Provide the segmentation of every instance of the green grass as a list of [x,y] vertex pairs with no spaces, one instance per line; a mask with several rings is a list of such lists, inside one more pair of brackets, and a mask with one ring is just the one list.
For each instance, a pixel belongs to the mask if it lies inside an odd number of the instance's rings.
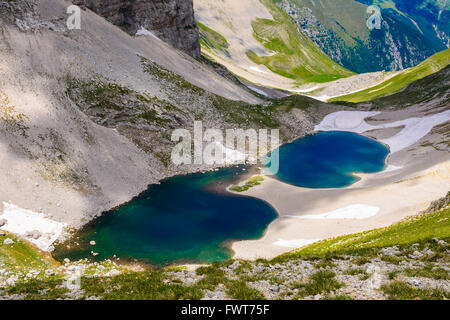
[[433,264],[429,264],[422,268],[409,268],[405,270],[403,270],[403,273],[409,277],[420,277],[429,278],[437,280],[450,280],[450,273],[446,270],[442,268],[437,268],[432,265]]
[[[261,264],[271,265],[297,259],[314,262],[318,271],[305,281],[288,284],[289,288],[296,291],[294,298],[302,298],[319,294],[328,299],[348,299],[348,296],[334,296],[333,292],[341,288],[342,284],[337,281],[335,274],[327,268],[333,267],[333,261],[340,259],[350,259],[355,265],[363,265],[375,257],[380,257],[381,247],[397,245],[404,259],[415,250],[422,251],[427,247],[434,252],[420,259],[427,264],[422,268],[411,268],[389,274],[389,278],[395,281],[381,288],[390,299],[449,299],[449,293],[439,290],[427,290],[414,288],[405,283],[396,280],[400,273],[409,277],[424,277],[439,280],[449,279],[449,272],[432,264],[438,259],[447,259],[448,246],[443,246],[430,239],[439,238],[448,240],[450,231],[449,222],[449,208],[438,212],[425,214],[404,221],[389,227],[323,241],[300,250],[283,255],[271,261],[259,260]],[[242,300],[252,300],[265,299],[260,292],[248,286],[248,282],[264,279],[272,279],[270,275],[249,277],[244,271],[252,268],[248,261],[241,261],[241,267],[235,268],[234,277],[230,277],[223,269],[233,263],[233,259],[198,268],[195,273],[200,277],[198,281],[190,285],[186,285],[170,275],[174,268],[136,272],[124,270],[122,274],[114,277],[105,277],[87,273],[81,279],[81,291],[75,295],[67,290],[60,275],[19,282],[14,286],[5,288],[7,295],[15,294],[26,299],[88,298],[93,297],[110,300],[123,299],[157,300],[198,299],[202,298],[207,290],[217,290],[218,285],[223,285],[225,294],[232,298]],[[3,265],[7,265],[11,269],[31,267],[42,270],[52,267],[52,260],[33,247],[13,237],[15,245],[3,245],[3,240],[7,237],[1,237],[0,258]],[[350,268],[343,274],[356,275],[363,281],[370,276],[363,268]]]
[[245,185],[241,186],[236,185],[231,187],[230,188],[231,191],[238,192],[242,192],[246,191],[251,188],[255,186],[260,185],[263,180],[264,182],[264,178],[261,176],[254,176],[247,181]]
[[338,289],[342,287],[342,284],[338,282],[335,278],[336,275],[332,272],[322,270],[312,275],[308,281],[303,283],[296,283],[292,285],[292,289],[299,289],[298,297],[301,298],[308,296],[313,296],[319,294],[329,293]]
[[441,300],[450,298],[450,293],[442,290],[436,289],[418,289],[412,287],[406,283],[399,281],[395,281],[395,282],[382,286],[381,290],[382,289],[388,297],[389,299],[394,300]]
[[178,283],[167,282],[167,277],[163,271],[146,271],[144,272],[130,273],[108,278],[82,278],[81,285],[85,293],[86,297],[91,296],[101,297],[106,300],[168,300],[191,299],[199,299],[203,296],[203,292],[198,288],[194,286],[184,286]]
[[[113,121],[120,122],[134,123],[138,119],[143,119],[150,123],[163,126],[165,124],[170,123],[170,119],[160,118],[155,108],[159,107],[168,112],[176,111],[182,113],[182,111],[168,102],[151,96],[144,92],[140,93],[131,89],[110,81],[97,79],[85,81],[76,79],[67,79],[67,94],[77,105],[83,111],[96,118],[103,119],[112,112],[117,111],[122,111],[125,116]],[[132,115],[132,113],[137,113],[137,115]]]
[[198,21],[197,20],[197,24],[199,28],[200,43],[202,47],[212,51],[217,51],[226,55],[229,56],[228,47],[229,49],[229,44],[224,36],[223,36],[217,32]]
[[246,281],[242,279],[236,280],[231,280],[226,277],[225,272],[220,268],[226,265],[226,261],[224,265],[219,263],[206,267],[201,267],[197,269],[196,274],[205,276],[195,286],[204,289],[211,290],[215,290],[218,285],[221,284],[225,285],[226,289],[226,294],[235,299],[242,300],[260,300],[264,299],[260,292],[254,289],[248,287]]
[[258,18],[252,22],[254,36],[264,47],[270,51],[275,52],[273,56],[258,56],[254,51],[248,51],[247,55],[254,63],[264,65],[273,72],[288,78],[295,80],[298,85],[313,82],[320,83],[327,82],[350,76],[355,74],[339,65],[328,57],[312,40],[298,31],[294,23],[287,14],[271,1],[267,0],[261,0],[272,15],[274,20],[264,19]]
[[329,99],[328,102],[343,101],[358,103],[356,102],[370,101],[375,99],[393,94],[401,90],[413,82],[423,78],[429,75],[437,72],[450,64],[450,49],[438,53],[429,58],[417,66],[403,71],[391,78],[377,85],[358,92]]
[[[0,236],[0,268],[6,268],[8,270],[13,270],[14,272],[34,269],[44,271],[47,269],[53,269],[57,264],[49,255],[39,250],[30,244],[17,238],[17,237],[8,234],[5,236]],[[12,239],[15,242],[9,246],[3,243],[6,238]]]
[[226,283],[227,288],[226,292],[229,296],[234,298],[238,300],[263,300],[264,297],[262,295],[259,291],[248,287],[246,283],[246,282],[239,280],[231,280]]
[[322,241],[316,243],[301,249],[282,255],[274,260],[279,261],[294,259],[307,255],[312,255],[323,254],[332,252],[339,253],[346,253],[364,250],[364,249],[377,251],[376,248],[413,243],[435,238],[444,239],[450,237],[450,208],[432,213],[422,214],[408,219],[388,227],[355,234],[348,235]]

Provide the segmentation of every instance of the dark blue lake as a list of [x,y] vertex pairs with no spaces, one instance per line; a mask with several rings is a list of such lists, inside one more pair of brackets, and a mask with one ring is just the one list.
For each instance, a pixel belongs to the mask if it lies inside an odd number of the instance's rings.
[[[239,167],[222,169],[218,171],[173,177],[164,181],[160,184],[150,186],[147,191],[121,207],[105,214],[88,225],[69,241],[57,247],[54,256],[58,259],[68,258],[72,260],[86,258],[101,260],[115,256],[128,260],[136,259],[159,265],[189,262],[209,262],[220,261],[231,257],[232,253],[228,246],[231,241],[242,239],[257,239],[263,235],[267,227],[277,216],[276,211],[266,202],[253,198],[232,194],[225,190],[227,186],[245,178],[243,168]],[[311,188],[335,188],[348,186],[357,180],[351,173],[358,172],[375,172],[383,170],[388,149],[375,141],[352,133],[342,132],[321,132],[280,147],[280,169],[276,176],[281,180],[294,185]],[[92,239],[97,243],[94,247],[89,244]],[[91,250],[100,254],[94,258]]]
[[346,187],[356,182],[359,179],[352,174],[357,173],[373,173],[381,171],[385,168],[385,160],[389,153],[389,149],[376,141],[354,133],[332,131],[330,132],[322,132],[299,139],[289,144],[283,145],[279,150],[279,168],[278,172],[274,172],[275,176],[282,181],[297,186],[308,188],[339,188]]
[[[155,264],[161,265],[180,262],[207,262],[220,261],[228,258],[233,254],[226,245],[227,241],[241,239],[255,239],[262,236],[269,223],[277,217],[277,212],[266,202],[252,198],[233,194],[226,191],[227,186],[237,181],[244,173],[243,166],[217,171],[173,177],[164,181],[159,185],[153,185],[144,193],[126,205],[105,214],[87,226],[76,237],[56,248],[54,255],[59,260],[67,257],[71,259],[92,258],[91,250],[100,253],[95,259],[101,260],[115,256],[125,259],[138,259]],[[88,244],[92,240],[96,241],[95,247]],[[66,247],[67,243],[71,245],[70,251]],[[80,245],[74,246],[77,241]]]

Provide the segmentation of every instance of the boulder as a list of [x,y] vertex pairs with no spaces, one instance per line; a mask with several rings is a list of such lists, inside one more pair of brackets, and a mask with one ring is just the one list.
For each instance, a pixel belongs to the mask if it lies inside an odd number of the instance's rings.
[[34,231],[28,231],[25,233],[25,237],[30,238],[37,240],[38,239],[42,236],[41,232],[37,230],[32,230]]

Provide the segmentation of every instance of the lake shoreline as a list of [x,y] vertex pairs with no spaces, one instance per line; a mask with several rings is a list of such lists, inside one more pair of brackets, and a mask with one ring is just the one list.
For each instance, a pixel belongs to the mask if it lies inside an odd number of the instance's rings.
[[[440,141],[440,135],[428,132],[410,146],[393,152],[387,159],[385,168],[382,172],[370,174],[358,174],[360,180],[348,187],[340,189],[309,189],[293,186],[266,175],[262,184],[250,189],[242,194],[268,201],[277,211],[280,217],[270,224],[264,237],[257,240],[235,242],[232,247],[236,258],[254,260],[260,258],[270,259],[289,251],[299,248],[313,240],[317,241],[342,235],[361,232],[390,225],[410,216],[417,214],[426,209],[431,202],[444,196],[450,188],[450,157],[448,153],[423,144],[424,137],[430,143]],[[395,112],[379,112],[369,114],[361,113],[359,119],[351,119],[348,131],[363,126],[366,118],[370,118],[371,125],[366,128],[373,129],[378,123],[402,121]],[[376,215],[363,219],[348,218],[332,219],[317,219],[335,211],[350,212],[355,205],[380,208]],[[386,140],[384,136],[389,128],[376,131],[372,130],[367,131],[363,130],[358,133],[382,142]],[[309,216],[308,220],[301,217]],[[331,126],[329,130],[337,129]],[[316,220],[310,217],[316,215]]]

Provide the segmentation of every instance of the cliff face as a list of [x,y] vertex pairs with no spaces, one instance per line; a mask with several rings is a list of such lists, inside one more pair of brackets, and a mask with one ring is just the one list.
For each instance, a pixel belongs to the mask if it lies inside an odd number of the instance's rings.
[[179,49],[196,58],[200,57],[200,49],[198,28],[195,22],[193,6],[193,0],[73,0],[73,4],[84,6],[90,9],[131,34],[135,34],[142,26],[153,33],[161,39]]

